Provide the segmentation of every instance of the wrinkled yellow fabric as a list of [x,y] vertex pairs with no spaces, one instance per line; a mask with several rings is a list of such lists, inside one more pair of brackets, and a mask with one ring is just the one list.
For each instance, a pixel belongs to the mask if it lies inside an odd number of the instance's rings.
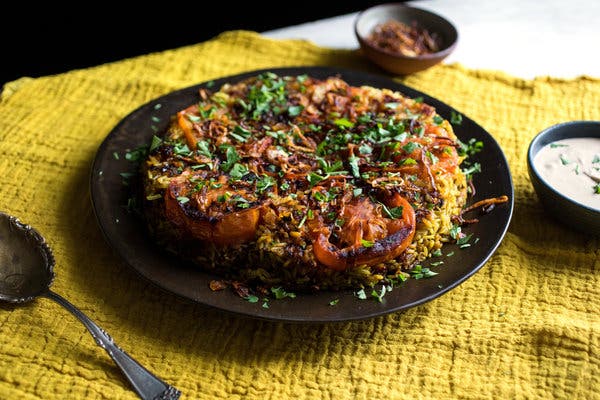
[[[325,49],[304,41],[274,41],[251,32],[233,31],[199,44],[53,76],[20,79],[5,85],[0,102],[0,209],[37,228],[47,238],[57,260],[54,290],[73,302],[111,334],[117,343],[153,372],[182,391],[182,399],[519,399],[600,399],[600,255],[598,239],[568,230],[545,214],[531,186],[526,169],[526,149],[534,135],[547,126],[567,120],[600,119],[600,79],[585,77],[569,80],[545,78],[524,81],[499,72],[470,70],[457,65],[441,65],[399,80],[449,104],[481,124],[499,141],[509,162],[515,185],[515,212],[510,228],[498,251],[478,273],[444,296],[408,311],[357,322],[314,325],[275,323],[238,317],[177,299],[140,279],[108,248],[97,226],[88,192],[90,167],[96,151],[108,132],[132,110],[157,96],[207,80],[259,68],[310,65],[338,66],[378,72],[356,52]],[[107,355],[99,349],[80,323],[52,301],[40,299],[21,307],[0,305],[0,399],[133,399],[137,398]]]

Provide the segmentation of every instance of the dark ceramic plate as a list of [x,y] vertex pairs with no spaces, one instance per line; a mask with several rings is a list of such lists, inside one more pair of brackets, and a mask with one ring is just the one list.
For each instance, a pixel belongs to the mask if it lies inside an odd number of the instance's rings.
[[[484,150],[472,158],[482,165],[482,172],[475,175],[474,182],[477,192],[473,201],[507,194],[509,201],[481,218],[480,222],[462,230],[479,240],[468,249],[459,249],[454,244],[443,247],[444,254],[455,252],[452,257],[442,256],[431,261],[444,260],[444,264],[431,268],[440,274],[426,279],[410,279],[386,294],[380,303],[369,292],[366,300],[359,299],[353,291],[300,294],[294,299],[271,300],[268,308],[262,307],[262,302],[250,303],[228,290],[214,292],[209,289],[209,282],[217,277],[178,262],[165,254],[148,238],[143,221],[134,213],[127,211],[127,205],[132,192],[129,186],[123,184],[123,173],[136,174],[136,163],[126,160],[125,156],[128,151],[147,145],[154,134],[166,128],[170,116],[198,100],[198,88],[209,86],[219,87],[226,82],[235,82],[265,71],[261,70],[223,78],[176,91],[153,100],[129,114],[112,130],[98,149],[91,171],[91,199],[99,225],[110,246],[138,273],[161,288],[186,299],[235,313],[263,319],[300,322],[326,322],[364,319],[411,308],[434,299],[455,287],[479,270],[494,252],[506,233],[513,211],[513,187],[508,164],[499,145],[483,128],[464,115],[462,124],[454,127],[458,136],[463,141],[474,138],[483,142]],[[399,91],[410,97],[423,97],[425,102],[435,107],[440,115],[449,119],[454,109],[434,98],[381,76],[355,71],[317,67],[277,68],[268,70],[281,75],[307,74],[320,78],[338,74],[351,85],[367,85]],[[330,302],[337,299],[337,304],[332,306]]]

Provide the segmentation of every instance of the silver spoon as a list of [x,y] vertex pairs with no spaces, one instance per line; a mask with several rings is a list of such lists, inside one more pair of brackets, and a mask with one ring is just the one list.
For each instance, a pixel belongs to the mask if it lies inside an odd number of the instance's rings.
[[180,391],[162,381],[151,373],[115,344],[113,340],[108,334],[68,301],[50,290],[50,286],[55,278],[53,270],[55,262],[53,255],[45,240],[35,229],[22,223],[16,218],[0,211],[0,299],[12,303],[22,303],[30,301],[40,296],[52,299],[64,307],[80,320],[90,332],[97,344],[105,350],[118,366],[141,398],[147,400],[177,400],[180,396]]

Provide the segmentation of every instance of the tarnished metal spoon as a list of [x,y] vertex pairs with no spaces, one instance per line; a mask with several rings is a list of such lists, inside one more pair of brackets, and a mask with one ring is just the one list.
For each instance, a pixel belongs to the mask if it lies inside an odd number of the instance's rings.
[[30,301],[38,297],[45,297],[55,301],[64,307],[80,320],[90,332],[97,344],[105,350],[118,366],[141,398],[146,400],[177,400],[180,396],[180,391],[156,377],[115,344],[113,340],[108,334],[68,301],[50,290],[54,277],[54,267],[55,261],[52,253],[44,238],[34,229],[30,226],[22,223],[15,217],[0,212],[0,299],[12,303],[22,303]]

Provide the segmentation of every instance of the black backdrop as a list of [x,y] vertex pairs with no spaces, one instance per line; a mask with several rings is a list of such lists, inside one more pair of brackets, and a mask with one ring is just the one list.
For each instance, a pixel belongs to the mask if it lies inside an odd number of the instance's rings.
[[261,1],[247,1],[235,2],[216,0],[208,2],[200,0],[184,2],[163,2],[149,1],[138,6],[123,1],[119,4],[109,4],[101,2],[74,3],[68,6],[55,2],[48,2],[37,5],[21,0],[4,10],[0,23],[0,41],[3,59],[0,63],[0,84],[24,76],[34,77],[59,73],[78,68],[83,68],[151,52],[174,48],[207,40],[226,30],[243,29],[260,32],[358,11],[384,1],[313,1],[309,0]]

